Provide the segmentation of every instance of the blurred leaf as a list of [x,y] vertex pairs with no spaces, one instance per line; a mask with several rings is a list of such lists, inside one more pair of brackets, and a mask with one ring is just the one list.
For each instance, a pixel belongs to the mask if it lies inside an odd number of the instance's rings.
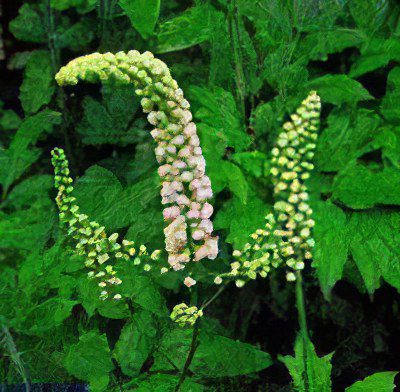
[[148,36],[152,35],[159,16],[160,6],[160,0],[118,0],[121,7],[125,12],[129,18],[133,27],[138,31],[143,38],[147,38]]
[[376,373],[372,375],[367,377],[361,381],[358,381],[346,389],[345,392],[390,392],[394,391],[396,386],[394,382],[395,377],[399,372],[382,372],[380,373]]
[[[317,357],[314,346],[310,340],[306,340],[306,346],[304,346],[304,341],[300,333],[297,337],[295,345],[295,357],[289,356],[280,356],[280,360],[285,364],[288,369],[293,380],[294,385],[297,391],[302,392],[331,392],[331,379],[330,381],[332,367],[331,363],[332,355],[334,354],[329,354],[323,357]],[[307,366],[305,366],[304,353],[306,349],[307,355],[306,360]],[[309,381],[307,386],[306,379]]]
[[48,104],[50,102],[55,90],[53,72],[51,63],[50,52],[41,50],[39,51],[34,51],[30,56],[26,65],[23,83],[20,88],[20,95],[19,97],[23,108],[26,113],[35,113],[44,105]]
[[[179,381],[179,376],[177,376],[166,374],[157,374],[150,375],[150,377],[143,381],[137,382],[133,382],[138,386],[133,389],[126,389],[127,392],[135,391],[136,392],[174,392]],[[187,377],[181,387],[181,391],[194,392],[201,392],[205,390],[202,385],[196,383]]]
[[42,43],[47,41],[47,36],[45,26],[42,17],[39,12],[38,7],[27,3],[24,3],[19,10],[19,13],[17,17],[11,21],[9,27],[12,34],[18,39],[24,41],[38,43]]
[[135,312],[129,323],[125,324],[114,350],[114,355],[118,362],[124,374],[130,376],[135,376],[139,374],[141,368],[153,349],[156,343],[157,328],[154,317],[150,312],[144,310],[142,311]]
[[327,103],[331,103],[335,105],[340,105],[344,103],[355,103],[361,101],[369,100],[374,98],[369,93],[359,82],[344,75],[333,75],[329,74],[312,80],[307,83],[307,87],[310,89],[315,89],[320,96],[322,101]]
[[246,152],[242,152],[236,153],[232,155],[232,160],[247,172],[256,177],[259,178],[265,175],[265,166],[267,162],[267,157],[263,152],[257,151]]

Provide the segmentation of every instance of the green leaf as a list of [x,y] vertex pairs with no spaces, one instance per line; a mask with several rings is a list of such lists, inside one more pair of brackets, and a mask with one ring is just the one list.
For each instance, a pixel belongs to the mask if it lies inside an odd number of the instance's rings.
[[314,79],[307,83],[307,87],[310,89],[315,89],[321,97],[322,102],[329,103],[336,105],[340,105],[344,103],[355,103],[361,101],[369,100],[373,98],[365,88],[357,81],[348,77],[348,76],[340,74],[336,75],[331,75],[329,74],[324,76]]
[[355,78],[382,67],[385,67],[392,60],[400,61],[400,44],[398,40],[394,38],[387,39],[375,38],[370,40],[366,43],[365,48],[361,48],[361,56],[353,64],[349,73],[349,76]]
[[361,109],[352,115],[340,110],[336,109],[330,113],[328,120],[328,125],[324,129],[318,140],[315,162],[319,171],[330,172],[338,171],[344,168],[348,162],[359,157],[369,150],[368,145],[379,133],[378,128],[380,121],[379,117],[375,112],[365,109]]
[[376,165],[371,165],[367,166],[353,161],[348,164],[335,178],[333,185],[333,199],[339,201],[348,207],[355,209],[366,209],[371,208],[377,205],[395,205],[400,204],[400,172],[397,168],[384,166],[383,168]]
[[400,267],[398,261],[400,256],[400,252],[397,245],[400,238],[397,228],[400,223],[400,214],[396,212],[386,212],[377,210],[375,211],[354,213],[351,218],[349,226],[350,250],[354,261],[363,279],[365,286],[369,293],[373,293],[380,285],[381,277],[394,287],[400,290]]
[[399,123],[400,115],[400,110],[398,104],[400,97],[400,67],[396,67],[391,70],[388,76],[387,85],[387,90],[386,94],[383,99],[381,105],[381,111],[384,116],[387,120]]
[[266,154],[256,150],[256,151],[236,153],[232,155],[232,160],[247,172],[254,176],[254,177],[259,178],[265,176],[266,171],[265,167],[267,163],[267,158]]
[[189,369],[198,377],[208,377],[213,378],[226,377],[230,377],[257,372],[271,366],[273,362],[269,354],[260,350],[252,345],[235,340],[222,336],[205,333],[200,333],[200,344],[195,354],[195,357]]
[[118,362],[124,374],[130,376],[134,376],[138,375],[144,363],[152,351],[156,343],[157,327],[153,314],[144,310],[142,311],[135,312],[130,322],[125,325],[117,342],[114,351],[114,355]]
[[44,105],[48,104],[50,102],[55,90],[52,66],[51,64],[50,53],[47,51],[41,50],[39,51],[34,51],[30,56],[26,65],[23,83],[20,88],[20,100],[25,113],[35,113]]
[[165,53],[185,49],[201,43],[208,40],[211,36],[213,23],[216,13],[215,9],[211,5],[203,4],[188,9],[178,16],[160,24],[157,33],[157,42],[154,51],[157,53]]
[[[119,180],[111,171],[99,166],[92,166],[86,172],[76,183],[76,187],[74,193],[83,211],[97,221],[104,225],[111,230],[126,227],[139,221],[151,210],[158,207],[162,219],[160,203],[159,188],[159,177],[155,172],[141,181],[127,187],[123,188]],[[151,226],[155,223],[147,220],[145,222],[147,228],[154,230]],[[162,226],[158,228],[161,235]]]
[[315,265],[322,292],[323,292],[326,299],[330,299],[330,293],[336,282],[342,278],[344,267],[347,260],[350,238],[348,231],[346,214],[338,207],[328,202],[319,202],[312,204],[316,224],[314,230],[315,246],[313,267]]
[[109,374],[113,369],[110,351],[105,334],[101,335],[95,331],[90,331],[79,336],[79,342],[68,347],[65,352],[64,365],[68,373],[83,381],[88,381],[91,386],[91,391],[106,391],[109,380]]
[[18,39],[24,41],[38,43],[42,43],[47,41],[47,36],[45,27],[43,19],[39,12],[38,8],[30,4],[26,3],[21,6],[19,13],[17,17],[11,21],[9,27],[12,34]]
[[[329,354],[323,357],[317,357],[314,346],[310,340],[305,341],[300,334],[297,337],[295,345],[295,357],[289,356],[282,356],[279,358],[287,367],[293,380],[294,385],[297,391],[302,392],[331,392],[331,382],[330,378],[332,369],[331,360],[333,354]],[[304,353],[307,352],[306,361],[307,366],[305,366],[305,360]],[[307,386],[306,380],[309,382]]]
[[53,328],[61,325],[65,319],[71,315],[72,308],[78,302],[59,298],[52,298],[40,304],[29,312],[26,316],[29,329],[23,332],[27,334],[35,334],[39,336],[45,332],[47,332]]
[[384,372],[376,373],[363,379],[362,381],[358,381],[346,389],[345,392],[392,392],[396,386],[394,382],[394,379],[398,372],[392,372],[388,371]]
[[215,136],[225,143],[227,147],[233,147],[237,152],[242,151],[248,147],[251,141],[250,137],[246,132],[244,125],[236,105],[235,100],[231,93],[215,86],[212,90],[196,86],[190,87],[190,95],[195,105],[195,117],[212,129]]
[[229,234],[226,239],[226,241],[234,245],[235,249],[240,249],[249,239],[249,235],[265,225],[265,217],[270,209],[271,208],[254,194],[249,193],[247,204],[243,204],[239,198],[235,197],[225,203],[221,210],[219,210],[214,221],[214,227],[217,229],[229,229]]
[[[269,354],[260,350],[249,344],[218,335],[214,335],[204,332],[200,332],[199,339],[199,345],[189,368],[195,375],[197,379],[202,377],[209,378],[230,377],[257,372],[272,365],[272,360]],[[173,329],[165,334],[162,339],[155,356],[155,362],[152,370],[162,370],[167,371],[176,368],[181,369],[185,361],[190,348],[192,333],[192,329]],[[220,353],[224,353],[223,357]]]
[[359,30],[344,28],[337,28],[332,31],[326,30],[311,32],[304,37],[299,43],[298,56],[304,56],[313,61],[328,61],[328,54],[338,53],[342,52],[344,49],[352,47],[357,47],[367,38]]
[[23,174],[31,164],[37,160],[40,154],[38,149],[32,147],[43,133],[50,133],[55,125],[60,123],[61,119],[61,114],[47,109],[25,119],[20,126],[7,150],[0,150],[0,183],[3,185],[4,191],[8,191],[9,186]]
[[148,36],[152,35],[153,31],[158,19],[160,10],[160,0],[119,0],[119,4],[125,12],[129,18],[133,27],[138,31],[143,38],[147,38]]
[[[123,389],[129,392],[174,392],[179,382],[179,376],[177,376],[166,374],[153,374],[147,379],[143,381],[137,382],[132,382],[137,385],[134,389]],[[187,392],[200,392],[204,391],[204,387],[187,377],[184,382],[181,386],[181,390]]]

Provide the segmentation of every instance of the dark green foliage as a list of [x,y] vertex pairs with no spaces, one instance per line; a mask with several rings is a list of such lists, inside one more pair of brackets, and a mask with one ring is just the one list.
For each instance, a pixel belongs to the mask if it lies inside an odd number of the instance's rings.
[[[280,357],[287,367],[297,391],[392,392],[395,373],[400,367],[398,356],[400,268],[400,46],[399,3],[389,0],[294,0],[195,0],[35,0],[3,2],[5,60],[1,60],[0,111],[0,322],[6,326],[18,352],[9,353],[10,344],[0,344],[0,383],[22,383],[21,368],[33,382],[87,381],[93,391],[174,391],[179,382],[192,342],[193,328],[178,328],[167,316],[179,300],[199,306],[214,294],[213,275],[228,271],[233,248],[241,248],[273,208],[269,153],[284,121],[313,88],[322,97],[322,122],[313,175],[308,184],[316,223],[313,268],[306,266],[305,277],[312,342],[307,340],[309,367],[303,368],[304,341],[296,338],[297,325],[291,312],[293,287],[285,285],[279,271],[265,281],[251,283],[241,290],[230,287],[206,310],[199,326],[198,346],[181,386],[181,391],[290,391],[288,372],[277,358],[281,353],[296,353]],[[72,177],[76,178],[74,195],[83,212],[107,228],[151,249],[163,249],[163,218],[153,140],[133,89],[108,84],[100,88],[82,84],[74,89],[57,87],[53,77],[60,67],[81,54],[134,49],[152,51],[166,62],[190,101],[215,197],[214,229],[218,231],[220,251],[218,259],[197,264],[194,270],[199,289],[182,286],[182,272],[160,275],[158,263],[148,274],[125,262],[117,270],[124,284],[120,291],[127,300],[116,303],[99,301],[97,285],[87,279],[83,258],[74,254],[59,227],[49,152],[56,146],[63,147],[71,163]],[[305,373],[313,385],[311,390],[305,383]]]

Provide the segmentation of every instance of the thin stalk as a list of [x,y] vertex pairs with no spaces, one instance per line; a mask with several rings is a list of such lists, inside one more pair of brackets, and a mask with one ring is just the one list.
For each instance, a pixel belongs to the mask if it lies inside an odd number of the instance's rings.
[[2,325],[1,329],[1,333],[3,337],[0,341],[5,347],[9,353],[10,357],[22,379],[25,387],[25,392],[30,392],[30,387],[29,378],[26,370],[20,357],[20,355],[17,349],[14,341],[11,334],[6,326]]
[[181,374],[179,381],[175,389],[175,392],[179,392],[186,378],[188,370],[191,364],[198,346],[198,342],[199,328],[200,323],[201,322],[197,321],[194,326],[193,331],[191,344],[189,352],[183,368]]
[[222,285],[214,295],[201,306],[201,310],[203,310],[208,306],[224,291],[227,286],[226,284],[224,285]]
[[244,120],[245,116],[245,78],[243,68],[243,64],[240,46],[239,38],[238,15],[235,0],[231,0],[229,5],[228,12],[228,17],[229,23],[230,33],[232,40],[235,73],[236,77],[235,80],[237,89],[236,89],[238,104],[239,102],[239,109]]
[[[56,39],[57,37],[55,29],[54,15],[54,11],[51,5],[51,0],[46,0],[46,23],[48,42],[48,49],[50,53],[51,63],[53,74],[54,75],[57,73],[60,67],[60,51],[57,46]],[[60,127],[61,131],[63,135],[65,147],[67,153],[70,158],[72,166],[75,166],[75,162],[70,141],[67,130],[69,122],[69,117],[67,113],[66,98],[64,91],[61,87],[57,85],[56,98],[56,102],[59,109],[63,117],[63,121]]]
[[313,379],[309,377],[308,360],[309,362],[309,354],[308,350],[309,346],[309,336],[308,332],[304,294],[301,271],[297,271],[296,275],[296,300],[298,315],[298,319],[300,328],[300,332],[303,343],[303,352],[304,370],[305,392],[313,391]]

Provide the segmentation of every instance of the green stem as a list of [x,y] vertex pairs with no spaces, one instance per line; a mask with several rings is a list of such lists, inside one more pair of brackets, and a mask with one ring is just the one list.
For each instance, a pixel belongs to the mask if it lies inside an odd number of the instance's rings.
[[239,109],[244,120],[245,116],[245,78],[243,68],[242,58],[241,54],[239,38],[238,15],[235,0],[231,0],[229,6],[228,17],[230,30],[230,34],[232,39],[233,52],[234,60],[234,65],[236,77],[235,79],[237,88],[236,90],[238,103],[239,103]]
[[[51,6],[51,0],[46,0],[46,19],[48,43],[48,47],[50,54],[53,76],[57,73],[60,67],[60,51],[57,47],[56,40],[56,35],[54,19],[54,12]],[[72,149],[70,141],[67,130],[69,122],[69,117],[67,113],[66,98],[65,94],[63,90],[60,86],[57,86],[56,98],[56,102],[59,109],[62,114],[63,118],[63,122],[60,128],[63,136],[65,147],[67,154],[70,158],[72,167],[76,166],[75,165],[74,155],[72,153]]]
[[175,392],[179,392],[186,378],[188,370],[191,364],[198,346],[198,342],[197,341],[199,333],[199,327],[200,323],[201,322],[197,321],[194,326],[193,331],[191,344],[189,352],[183,368],[181,374],[179,381],[175,389]]
[[303,352],[304,370],[305,392],[312,391],[312,380],[309,376],[308,361],[309,357],[308,352],[309,339],[307,323],[305,303],[301,271],[297,271],[296,275],[296,300],[300,330],[300,334],[303,342]]

